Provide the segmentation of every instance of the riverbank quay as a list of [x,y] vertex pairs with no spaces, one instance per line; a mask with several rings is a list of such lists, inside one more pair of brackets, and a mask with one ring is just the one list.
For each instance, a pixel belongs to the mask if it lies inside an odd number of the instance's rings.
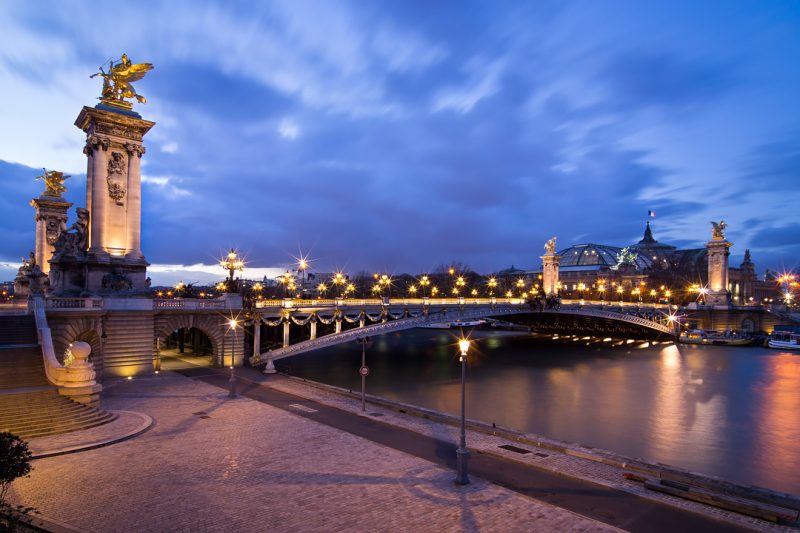
[[[58,524],[60,531],[110,532],[115,531],[326,531],[572,531],[605,532],[619,529],[476,478],[466,488],[453,485],[453,472],[434,463],[314,421],[307,416],[319,403],[294,398],[279,407],[243,396],[231,400],[222,388],[165,370],[158,376],[108,382],[102,408],[147,414],[155,422],[147,431],[127,440],[92,449],[33,460],[32,476],[14,481],[9,496],[14,502],[37,508],[43,526]],[[227,382],[227,376],[206,368],[201,373]],[[250,385],[266,391],[270,388]]]
[[[797,530],[800,526],[797,520],[800,513],[800,497],[760,487],[738,484],[721,478],[690,471],[669,465],[649,462],[624,456],[613,452],[526,433],[476,420],[468,420],[467,427],[473,432],[470,448],[484,454],[494,455],[535,467],[620,489],[697,512],[710,512],[724,520],[730,518],[737,522],[744,515],[758,513],[772,522],[776,516],[783,516],[782,524]],[[458,439],[459,418],[448,414],[367,394],[367,400],[371,406],[363,415],[385,417],[385,421],[425,435]],[[273,382],[271,386],[360,414],[360,393],[296,377],[284,376],[284,380]],[[702,499],[707,493],[716,503],[710,507],[696,505],[684,498],[661,498],[653,489],[663,492],[682,492],[674,489],[686,487],[699,493]],[[730,513],[724,511],[725,503],[738,512]],[[763,522],[752,518],[745,521],[750,524]],[[643,490],[642,481],[648,481],[649,490]]]
[[[227,399],[228,371],[184,365],[181,376],[168,371],[152,378],[110,382],[103,407],[144,413],[153,418],[155,426],[135,438],[98,449],[34,461],[33,477],[14,482],[14,497],[37,508],[46,516],[77,531],[193,530],[298,531],[366,530],[521,531],[537,530],[604,531],[620,529],[632,531],[797,531],[786,527],[709,510],[659,496],[650,498],[602,484],[594,462],[544,449],[536,460],[551,463],[546,470],[511,457],[486,452],[499,444],[480,442],[485,438],[500,438],[470,428],[467,442],[473,453],[471,466],[472,484],[464,488],[453,485],[456,430],[446,423],[417,416],[401,406],[388,407],[370,401],[366,415],[360,413],[360,402],[346,393],[278,375],[266,376],[251,369],[237,369],[239,399]],[[499,474],[510,477],[506,484],[488,483]],[[613,482],[632,483],[608,473]]]
[[[714,498],[725,495],[724,499],[758,501],[757,506],[765,508],[776,507],[778,511],[796,517],[800,498],[756,487],[741,486],[724,480],[671,467],[628,458],[606,451],[521,433],[471,420],[468,427],[468,446],[476,456],[496,457],[557,475],[624,492],[676,511],[687,511],[738,527],[762,531],[798,531],[797,522],[778,524],[647,489],[642,482],[624,477],[629,473],[665,482],[672,486],[685,484],[708,491]],[[375,419],[395,427],[401,427],[444,443],[455,443],[458,439],[458,421],[455,417],[430,410],[370,396],[366,413],[362,413],[359,394],[327,385],[290,377],[274,376],[255,376],[255,382],[268,383],[269,387],[319,402],[367,418]],[[542,490],[523,493],[620,526],[623,520],[620,516],[608,516],[608,509],[595,508],[596,516],[587,511],[586,502],[567,497],[556,490],[559,481],[550,478],[543,480],[553,491]],[[654,530],[655,525],[635,524],[636,508],[649,505],[637,500],[627,502],[626,529],[637,530],[637,526],[644,526],[644,530]],[[489,474],[485,478],[510,486]],[[721,530],[721,524],[715,524],[715,530]]]

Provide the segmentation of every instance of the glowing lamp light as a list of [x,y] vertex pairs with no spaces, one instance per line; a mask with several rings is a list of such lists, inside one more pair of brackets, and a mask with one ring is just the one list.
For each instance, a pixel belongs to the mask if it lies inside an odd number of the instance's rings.
[[468,349],[469,351],[471,341],[467,339],[460,339],[458,342],[460,353],[462,357],[466,357],[467,355]]
[[229,326],[231,329],[235,329],[238,325],[238,321],[235,319],[230,319],[229,322]]

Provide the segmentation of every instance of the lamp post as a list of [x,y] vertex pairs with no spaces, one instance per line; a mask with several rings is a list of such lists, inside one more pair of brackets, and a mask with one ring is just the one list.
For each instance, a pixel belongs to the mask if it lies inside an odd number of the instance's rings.
[[459,342],[461,369],[462,369],[461,378],[461,414],[460,441],[458,449],[456,450],[457,458],[457,475],[454,483],[460,485],[465,485],[470,483],[467,471],[469,452],[466,447],[465,424],[465,380],[467,353],[470,346],[470,340],[462,338]]
[[[230,330],[233,330],[233,343],[231,349],[231,358],[230,377],[229,381],[230,389],[228,397],[231,398],[235,398],[237,395],[235,389],[235,357],[236,335],[236,329],[238,325],[238,321],[235,319],[230,319],[228,324]],[[224,353],[223,355],[223,361],[224,359]]]
[[497,281],[495,277],[492,277],[488,279],[487,285],[489,289],[489,295],[490,297],[494,297],[494,292],[497,286]]
[[303,297],[305,289],[305,278],[306,270],[308,269],[309,265],[305,258],[300,258],[298,265],[298,269],[301,273],[301,288],[300,290],[301,298]]

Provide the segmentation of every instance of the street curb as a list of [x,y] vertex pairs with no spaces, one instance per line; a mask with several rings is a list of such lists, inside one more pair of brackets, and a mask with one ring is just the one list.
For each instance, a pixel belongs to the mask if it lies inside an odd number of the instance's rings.
[[154,422],[153,418],[146,414],[132,411],[118,410],[110,410],[109,412],[123,413],[130,414],[140,417],[142,421],[138,427],[123,434],[109,439],[82,445],[59,448],[38,453],[33,455],[32,459],[38,459],[57,456],[100,448],[119,442],[133,438],[147,431],[153,426]]

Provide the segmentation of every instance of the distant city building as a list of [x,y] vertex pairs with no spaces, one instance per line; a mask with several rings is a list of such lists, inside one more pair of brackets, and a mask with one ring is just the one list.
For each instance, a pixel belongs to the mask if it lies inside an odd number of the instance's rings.
[[[624,298],[626,301],[637,298],[644,302],[669,300],[675,303],[693,301],[699,297],[699,292],[708,282],[707,248],[678,249],[674,246],[660,243],[655,239],[648,220],[645,228],[643,238],[635,244],[625,247],[591,243],[575,245],[557,252],[560,257],[559,275],[563,294],[580,296],[578,292],[583,293],[587,299],[602,297],[609,300]],[[768,281],[758,280],[749,250],[745,250],[745,258],[739,268],[729,268],[729,278],[728,289],[731,295],[731,304],[742,305],[761,303],[766,298],[774,298],[776,294],[775,283]],[[541,274],[538,270],[528,274]],[[638,289],[633,299],[632,292]]]

